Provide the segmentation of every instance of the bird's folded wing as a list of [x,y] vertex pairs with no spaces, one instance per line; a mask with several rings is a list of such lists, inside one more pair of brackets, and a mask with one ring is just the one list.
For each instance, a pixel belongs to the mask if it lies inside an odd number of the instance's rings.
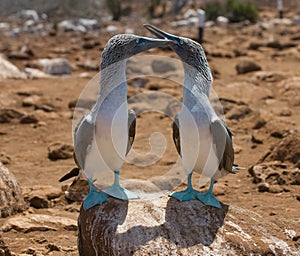
[[213,141],[213,145],[215,143],[217,156],[219,160],[219,170],[224,169],[228,171],[228,172],[232,172],[233,168],[234,156],[234,152],[232,142],[232,134],[229,128],[223,120],[216,120],[211,123],[211,130]]
[[180,141],[179,124],[179,120],[177,115],[176,115],[172,125],[173,131],[173,140],[176,148],[179,155],[181,156],[181,150]]
[[83,169],[84,168],[85,160],[89,146],[93,143],[92,142],[94,135],[94,124],[88,122],[84,117],[80,122],[76,128],[75,130],[74,139],[74,146],[75,160],[81,169]]
[[131,148],[134,141],[135,136],[136,124],[136,115],[134,111],[135,110],[129,109],[128,112],[128,141],[126,155],[127,155]]

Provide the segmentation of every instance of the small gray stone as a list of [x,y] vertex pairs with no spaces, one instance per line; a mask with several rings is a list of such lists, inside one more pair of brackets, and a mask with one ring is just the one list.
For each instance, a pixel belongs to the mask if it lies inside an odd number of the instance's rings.
[[261,67],[255,63],[250,61],[243,61],[241,62],[236,65],[236,69],[238,74],[244,74],[250,72],[261,70]]

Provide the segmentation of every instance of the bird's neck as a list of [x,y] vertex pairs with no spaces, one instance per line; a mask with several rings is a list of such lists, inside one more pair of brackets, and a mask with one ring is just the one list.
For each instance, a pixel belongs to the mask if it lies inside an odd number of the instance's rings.
[[120,98],[125,98],[126,100],[127,95],[127,91],[126,70],[126,62],[127,61],[123,60],[108,66],[105,68],[101,70],[100,87],[100,102],[102,102],[107,98],[114,97],[116,93],[117,94],[119,99]]
[[184,74],[183,97],[183,103],[187,109],[192,110],[197,112],[197,116],[199,116],[199,113],[204,113],[204,117],[201,119],[207,119],[214,115],[214,111],[210,103],[209,96],[212,80],[208,80],[204,78],[198,70],[189,66],[184,63]]
[[184,64],[184,78],[183,101],[186,102],[192,99],[193,98],[205,97],[209,98],[209,93],[211,85],[211,81],[207,81],[202,77],[200,72],[194,68],[193,68],[186,64]]

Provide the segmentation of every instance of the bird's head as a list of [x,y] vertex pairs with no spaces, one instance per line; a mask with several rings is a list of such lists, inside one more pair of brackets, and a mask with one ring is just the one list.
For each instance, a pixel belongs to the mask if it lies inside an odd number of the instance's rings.
[[130,34],[120,34],[112,37],[107,43],[103,51],[102,55],[101,68],[104,68],[110,65],[119,61],[125,60],[129,58],[134,55],[152,48],[157,47],[163,47],[174,43],[170,40],[166,39],[156,39],[139,36],[134,35]]
[[166,39],[173,41],[173,44],[168,44],[177,54],[180,57],[181,61],[189,67],[189,69],[193,69],[197,72],[200,72],[202,77],[209,81],[212,81],[212,77],[211,73],[205,54],[204,50],[200,44],[188,38],[176,36],[166,32],[150,24],[147,24],[143,26],[159,39]]

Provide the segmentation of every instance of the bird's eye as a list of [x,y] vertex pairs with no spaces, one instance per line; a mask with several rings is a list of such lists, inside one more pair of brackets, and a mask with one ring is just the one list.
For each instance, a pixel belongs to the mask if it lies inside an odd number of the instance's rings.
[[137,45],[139,43],[140,39],[138,37],[136,40]]
[[183,43],[183,39],[180,39],[180,44],[183,45],[184,41]]

